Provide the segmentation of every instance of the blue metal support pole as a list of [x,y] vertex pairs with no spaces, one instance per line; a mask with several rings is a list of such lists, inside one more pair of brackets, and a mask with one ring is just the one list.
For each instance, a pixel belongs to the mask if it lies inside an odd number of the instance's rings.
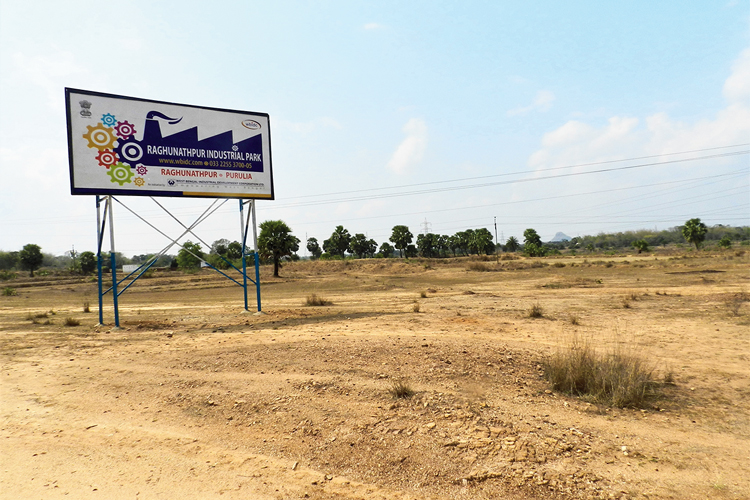
[[246,237],[246,230],[244,226],[244,216],[243,218],[244,202],[242,198],[239,201],[241,230],[242,260],[243,290],[244,292],[244,309],[248,311],[247,274],[246,259],[245,245]]
[[102,271],[102,257],[101,253],[102,243],[101,210],[100,208],[101,202],[99,195],[96,195],[97,223],[97,265],[98,287],[98,300],[99,320],[99,324],[103,325],[103,294]]
[[257,311],[261,313],[261,295],[260,286],[259,265],[258,242],[257,235],[256,212],[256,202],[254,199],[252,202],[252,211],[253,237],[254,241],[255,263],[255,283],[256,289]]
[[118,295],[117,288],[116,267],[115,244],[113,221],[113,199],[111,195],[108,195],[110,234],[110,257],[112,280],[113,301],[114,307],[115,325],[118,329],[120,326],[119,318]]

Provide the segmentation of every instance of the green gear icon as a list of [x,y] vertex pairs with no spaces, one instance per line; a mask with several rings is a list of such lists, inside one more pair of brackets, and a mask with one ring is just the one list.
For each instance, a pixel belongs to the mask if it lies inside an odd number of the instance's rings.
[[115,183],[116,182],[121,186],[126,183],[130,183],[134,175],[134,172],[132,172],[131,167],[120,162],[112,166],[107,173],[111,178],[111,182]]

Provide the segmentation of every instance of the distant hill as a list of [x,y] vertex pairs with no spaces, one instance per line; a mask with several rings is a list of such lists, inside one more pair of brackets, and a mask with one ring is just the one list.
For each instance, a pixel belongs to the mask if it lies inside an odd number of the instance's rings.
[[550,242],[557,242],[570,241],[572,237],[570,237],[565,234],[561,232],[557,232],[553,238]]

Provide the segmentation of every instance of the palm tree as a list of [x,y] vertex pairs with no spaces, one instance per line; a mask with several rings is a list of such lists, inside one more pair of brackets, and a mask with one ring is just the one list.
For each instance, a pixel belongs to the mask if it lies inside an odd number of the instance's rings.
[[269,220],[260,224],[260,234],[258,238],[258,244],[260,256],[265,259],[272,258],[274,263],[274,277],[279,277],[280,259],[285,256],[290,256],[299,249],[299,244],[300,240],[291,234],[291,230],[283,221],[277,220],[278,221]]

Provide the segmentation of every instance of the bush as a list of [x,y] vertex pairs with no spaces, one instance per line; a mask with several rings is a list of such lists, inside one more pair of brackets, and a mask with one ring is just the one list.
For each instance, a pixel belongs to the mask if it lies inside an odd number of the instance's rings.
[[78,326],[80,325],[80,321],[76,319],[71,317],[67,317],[64,322],[64,325],[69,327]]
[[306,302],[306,306],[325,306],[332,305],[332,302],[320,297],[313,293],[307,297]]
[[[554,390],[580,397],[592,402],[620,408],[627,407],[643,407],[648,399],[658,396],[664,383],[656,381],[655,368],[640,356],[632,352],[623,352],[621,348],[615,348],[604,354],[599,353],[587,342],[574,340],[568,348],[561,350],[548,358],[544,365],[544,373]],[[667,374],[665,381],[671,380],[671,374]]]
[[15,288],[9,287],[5,287],[3,290],[3,296],[13,296],[17,295]]
[[528,310],[528,317],[531,318],[541,318],[544,316],[544,312],[542,307],[540,304],[536,303]]

